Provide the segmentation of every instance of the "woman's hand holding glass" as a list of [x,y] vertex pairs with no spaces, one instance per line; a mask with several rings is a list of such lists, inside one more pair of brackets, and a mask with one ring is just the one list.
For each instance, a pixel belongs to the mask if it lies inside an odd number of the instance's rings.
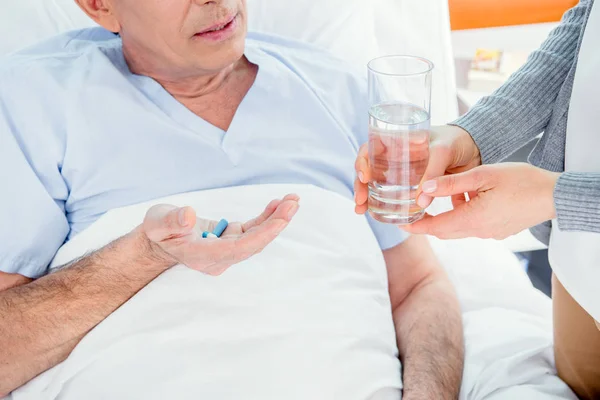
[[[478,147],[467,132],[457,126],[440,126],[431,128],[429,151],[429,162],[421,183],[444,175],[466,171],[481,165],[481,159]],[[368,211],[368,201],[369,193],[368,184],[373,178],[369,160],[368,144],[364,144],[359,151],[355,166],[357,177],[355,184],[355,191],[356,213],[363,214]],[[433,199],[431,195],[422,193],[421,186],[417,194],[417,204],[424,209],[430,205]],[[376,151],[385,151],[385,146],[371,146]],[[453,200],[464,198],[464,196],[453,196]]]
[[[423,193],[431,197],[442,197],[453,196],[453,210],[434,216],[428,215],[414,224],[403,227],[408,233],[432,235],[442,239],[453,239],[469,237],[490,238],[501,240],[548,220],[555,218],[556,214],[553,194],[556,183],[560,174],[547,171],[525,163],[503,163],[477,167],[465,172],[445,176],[424,182],[422,186]],[[465,197],[466,192],[470,198]]]
[[[556,217],[553,192],[560,174],[543,170],[525,163],[507,163],[482,166],[479,150],[468,133],[460,128],[452,126],[432,128],[430,151],[430,160],[424,177],[419,188],[417,203],[424,208],[428,207],[435,197],[452,197],[453,210],[435,216],[427,215],[421,220],[409,225],[401,226],[405,231],[415,234],[428,234],[444,239],[471,237],[503,239],[514,234],[548,220]],[[357,179],[355,185],[356,212],[362,214],[368,211],[368,183],[371,176],[367,146],[362,146],[356,162]]]

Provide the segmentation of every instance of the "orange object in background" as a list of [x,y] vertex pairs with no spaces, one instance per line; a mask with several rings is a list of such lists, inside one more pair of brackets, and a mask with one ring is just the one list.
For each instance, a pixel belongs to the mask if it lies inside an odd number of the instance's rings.
[[549,22],[555,22],[560,20],[565,11],[577,4],[579,0],[449,0],[450,14],[452,30],[459,30],[540,23]]

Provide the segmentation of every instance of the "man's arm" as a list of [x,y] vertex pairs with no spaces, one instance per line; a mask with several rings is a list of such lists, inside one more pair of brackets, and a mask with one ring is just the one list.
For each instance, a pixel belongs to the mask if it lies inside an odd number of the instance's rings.
[[12,274],[0,272],[0,292],[4,290],[10,289],[10,288],[26,284],[32,281],[31,279],[19,274]]
[[504,159],[545,130],[552,114],[555,101],[573,66],[577,55],[577,50],[587,14],[591,5],[591,0],[580,0],[579,4],[565,13],[560,25],[552,31],[540,48],[532,53],[525,65],[509,78],[505,84],[490,96],[483,99],[478,103],[464,116],[453,123],[470,133],[478,147],[484,164],[496,163]]
[[142,225],[130,233],[94,253],[34,282],[0,291],[0,395],[11,392],[36,376],[63,361],[86,334],[155,278],[178,262],[208,275],[219,275],[230,267],[260,252],[285,229],[298,209],[298,195],[288,195],[282,199],[272,201],[261,215],[245,224],[231,223],[219,240],[202,239],[198,232],[213,230],[218,222],[198,219],[193,209],[164,205],[154,206],[148,212]]
[[170,261],[156,256],[148,239],[141,232],[134,232],[61,270],[26,285],[19,286],[0,292],[0,394],[9,393],[41,373],[63,361],[78,343],[88,332],[160,274],[173,265]]
[[404,243],[383,252],[387,266],[394,322],[396,327],[398,346],[403,368],[404,399],[458,399],[462,378],[464,359],[464,341],[460,308],[454,288],[440,265],[426,238],[422,236],[411,236]]

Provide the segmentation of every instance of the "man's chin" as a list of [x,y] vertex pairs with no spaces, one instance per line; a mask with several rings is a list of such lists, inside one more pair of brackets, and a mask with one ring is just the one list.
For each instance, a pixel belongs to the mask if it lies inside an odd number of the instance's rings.
[[208,71],[216,73],[230,67],[238,62],[243,58],[245,49],[245,41],[241,41],[241,43],[236,43],[228,48],[213,52],[209,54],[199,52],[198,55],[196,64],[199,70]]

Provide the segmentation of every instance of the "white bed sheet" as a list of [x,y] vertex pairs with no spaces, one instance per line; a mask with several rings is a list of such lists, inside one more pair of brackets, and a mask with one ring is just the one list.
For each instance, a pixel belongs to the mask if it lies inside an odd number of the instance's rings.
[[[378,399],[399,398],[397,383],[391,371],[389,326],[381,318],[381,291],[376,264],[382,262],[373,250],[376,246],[363,219],[352,215],[352,202],[314,187],[269,185],[271,186],[234,188],[172,197],[166,201],[177,205],[192,204],[200,210],[211,210],[207,217],[218,218],[223,215],[243,219],[253,214],[269,199],[292,191],[302,195],[302,208],[293,225],[259,258],[236,267],[217,282],[227,289],[227,280],[254,270],[264,273],[270,257],[282,256],[281,250],[291,245],[303,247],[309,266],[322,256],[341,274],[341,278],[356,295],[347,297],[358,314],[341,316],[342,325],[363,335],[361,345],[347,346],[332,338],[331,323],[323,314],[323,304],[339,308],[334,299],[322,297],[317,286],[310,290],[310,282],[329,282],[326,274],[314,280],[299,276],[289,280],[280,275],[281,282],[305,282],[306,299],[316,298],[322,300],[317,307],[308,300],[305,326],[318,321],[329,321],[318,325],[325,329],[316,341],[304,341],[305,351],[294,351],[288,336],[271,335],[263,349],[236,349],[235,358],[225,350],[209,364],[198,361],[196,376],[226,376],[234,370],[246,377],[231,381],[231,391],[200,392],[209,398],[235,398],[236,382],[246,389],[244,398]],[[463,311],[467,351],[461,399],[575,399],[574,395],[557,376],[553,365],[550,301],[531,286],[515,257],[498,243],[466,240],[444,242],[432,239],[433,246],[457,288]],[[137,351],[154,351],[143,346],[131,350],[127,358],[127,347],[119,346],[119,342],[151,344],[159,337],[144,341],[145,334],[152,338],[151,330],[136,331],[136,327],[156,326],[142,316],[154,309],[148,294],[153,290],[144,289],[133,300],[93,331],[64,363],[33,381],[13,395],[13,400],[94,398],[86,388],[99,388],[113,381],[115,371],[123,371],[118,358],[131,361]],[[139,221],[150,203],[115,211],[99,221],[59,253],[59,264],[126,232]],[[339,372],[330,376],[323,369],[322,380],[318,383],[308,371],[314,360],[303,359],[305,353],[317,358],[322,353],[329,360],[343,361],[348,375],[343,376],[334,362],[327,371]],[[258,354],[280,354],[283,347],[291,360],[302,359],[275,370],[263,360],[257,360]],[[333,230],[337,237],[328,239],[323,212],[324,207],[335,221],[346,221]],[[341,250],[360,261],[340,270],[334,253]],[[123,385],[149,378],[147,370],[128,367],[131,380],[118,380]],[[178,326],[189,313],[180,309],[168,315],[168,326]],[[224,308],[214,307],[224,315],[239,316],[240,304],[227,303]],[[258,309],[244,309],[245,315],[258,315],[263,324],[278,326]],[[184,392],[169,392],[169,398],[185,398],[195,389],[188,384],[180,384]],[[184,278],[179,283],[188,286],[193,274],[180,266]],[[323,248],[309,238],[314,227],[318,227],[316,242],[330,242]],[[252,382],[263,382],[248,393],[247,374],[252,375]],[[264,378],[270,374],[282,381],[283,388]],[[365,347],[374,331],[365,330],[364,325],[370,326],[380,333]],[[256,332],[246,326],[238,334],[242,337]],[[161,288],[181,294],[181,288],[169,288],[163,280]],[[171,374],[165,385],[172,389],[176,375]],[[125,393],[129,386],[113,388],[113,393]],[[365,274],[361,264],[372,266],[372,274]],[[162,326],[162,335],[178,335]],[[259,296],[252,298],[254,305],[261,305]],[[369,362],[359,361],[366,354],[372,357]],[[154,397],[144,392],[144,398],[160,398],[154,391]],[[303,382],[294,381],[304,376],[313,378]],[[292,300],[291,309],[303,310]],[[303,328],[290,322],[294,328],[288,334]],[[234,331],[230,329],[225,337],[230,341]],[[291,299],[285,296],[279,299],[284,304]],[[189,368],[183,368],[184,376],[189,377]],[[161,381],[153,380],[154,387],[160,387]],[[340,393],[331,393],[340,384]],[[264,393],[266,384],[271,395]],[[171,371],[176,365],[165,365]],[[322,340],[321,349],[314,350]],[[253,292],[262,293],[260,286]],[[145,301],[135,301],[146,295]],[[183,288],[183,296],[190,295]]]

